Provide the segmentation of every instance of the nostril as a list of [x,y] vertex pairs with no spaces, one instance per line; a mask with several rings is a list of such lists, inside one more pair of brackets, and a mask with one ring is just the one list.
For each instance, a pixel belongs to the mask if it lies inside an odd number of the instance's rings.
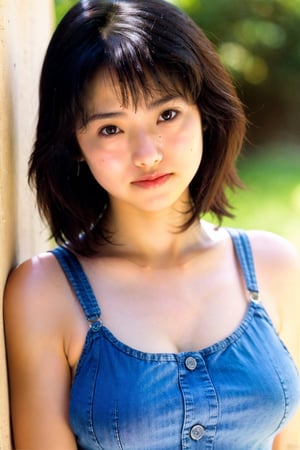
[[163,154],[155,148],[147,148],[145,147],[139,151],[136,152],[133,156],[133,163],[138,166],[143,167],[150,167],[154,166],[158,164],[162,161],[163,157]]

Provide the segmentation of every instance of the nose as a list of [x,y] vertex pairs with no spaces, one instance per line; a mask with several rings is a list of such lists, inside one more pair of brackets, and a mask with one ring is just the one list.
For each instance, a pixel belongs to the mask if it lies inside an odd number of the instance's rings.
[[145,168],[150,168],[160,163],[163,158],[163,154],[161,148],[160,137],[148,132],[144,131],[139,131],[135,137],[133,145],[134,147],[132,159],[134,164],[138,167]]

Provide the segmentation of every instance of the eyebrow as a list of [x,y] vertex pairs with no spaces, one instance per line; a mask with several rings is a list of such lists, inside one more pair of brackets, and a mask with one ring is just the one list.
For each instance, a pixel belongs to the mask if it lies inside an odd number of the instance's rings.
[[[126,113],[122,111],[113,111],[109,112],[97,112],[87,117],[86,121],[86,125],[87,124],[92,121],[99,120],[103,120],[117,117],[121,117],[126,115]],[[173,96],[175,95],[168,95],[152,102],[146,105],[151,110],[163,105],[173,100],[180,99],[183,97],[179,95]]]
[[99,120],[107,119],[117,117],[124,116],[125,114],[125,112],[120,111],[118,112],[103,112],[105,113],[98,112],[91,115],[87,117],[86,121],[86,125],[87,124],[92,121]]

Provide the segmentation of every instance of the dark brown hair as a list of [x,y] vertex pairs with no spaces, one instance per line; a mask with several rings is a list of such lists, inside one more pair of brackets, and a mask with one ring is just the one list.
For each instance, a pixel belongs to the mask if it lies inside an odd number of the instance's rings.
[[190,192],[193,202],[193,211],[184,228],[191,225],[198,216],[211,211],[221,222],[222,216],[231,216],[226,190],[240,185],[234,164],[243,144],[245,129],[245,115],[229,76],[223,67],[214,48],[201,29],[185,13],[163,0],[85,0],[75,5],[66,15],[58,26],[50,42],[43,65],[40,83],[40,101],[36,140],[29,164],[29,182],[36,187],[38,205],[42,216],[47,220],[54,238],[60,244],[68,243],[78,253],[87,255],[95,252],[99,240],[106,236],[100,219],[109,201],[107,192],[97,183],[86,164],[82,162],[79,177],[77,171],[80,151],[75,135],[79,123],[85,125],[84,97],[89,83],[97,72],[107,69],[118,76],[124,101],[131,99],[136,103],[141,95],[150,95],[154,85],[164,92],[176,92],[197,104],[201,113],[204,129],[202,162],[190,185]]

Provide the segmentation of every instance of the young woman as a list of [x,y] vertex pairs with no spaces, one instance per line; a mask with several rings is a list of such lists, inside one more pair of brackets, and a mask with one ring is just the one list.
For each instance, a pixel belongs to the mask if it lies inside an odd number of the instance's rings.
[[10,275],[5,298],[5,316],[14,443],[17,449],[86,450],[177,450],[181,449],[256,450],[300,448],[295,416],[300,396],[300,382],[295,363],[300,326],[299,301],[299,259],[293,247],[281,238],[266,232],[229,230],[205,222],[202,217],[206,212],[213,212],[219,220],[231,213],[225,190],[240,185],[234,166],[244,138],[245,118],[234,89],[212,46],[203,33],[186,15],[164,0],[93,0],[79,2],[60,23],[49,45],[41,75],[39,116],[35,146],[30,161],[29,178],[36,188],[38,204],[59,247],[23,263]]

